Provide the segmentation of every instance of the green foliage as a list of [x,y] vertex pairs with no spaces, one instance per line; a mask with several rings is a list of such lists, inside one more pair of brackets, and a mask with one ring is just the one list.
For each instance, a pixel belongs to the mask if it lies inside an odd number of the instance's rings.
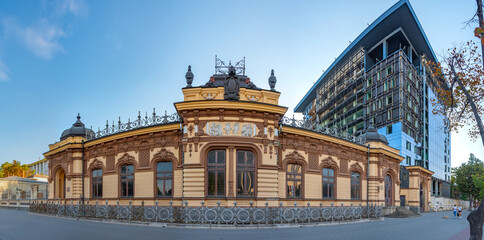
[[3,163],[0,167],[0,177],[18,176],[21,177],[27,177],[27,176],[35,173],[35,171],[29,169],[27,165],[25,164],[21,164],[21,162],[16,160],[14,160],[11,162],[12,163],[8,162]]
[[456,189],[464,195],[472,196],[478,199],[481,199],[484,193],[483,188],[484,181],[482,176],[484,176],[484,163],[480,160],[475,157],[474,154],[470,154],[468,162],[464,163],[460,166],[453,169],[453,178],[455,179]]
[[481,189],[480,190],[478,194],[477,199],[483,199],[484,195],[484,174],[480,173],[482,174],[479,174],[473,175],[473,182],[477,189]]

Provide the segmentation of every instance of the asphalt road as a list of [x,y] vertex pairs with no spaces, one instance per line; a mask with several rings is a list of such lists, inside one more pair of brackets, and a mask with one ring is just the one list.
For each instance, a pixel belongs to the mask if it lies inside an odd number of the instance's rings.
[[[81,239],[171,239],[194,239],[198,240],[207,239],[248,239],[252,240],[261,239],[265,240],[276,239],[368,239],[376,240],[386,239],[410,239],[441,240],[450,239],[454,240],[461,239],[468,239],[469,233],[468,223],[465,218],[469,212],[464,212],[462,219],[453,219],[452,212],[428,213],[418,217],[401,219],[387,218],[381,221],[377,221],[343,224],[335,224],[320,226],[313,226],[293,228],[247,229],[192,229],[169,227],[165,228],[123,224],[118,224],[49,217],[29,214],[22,211],[0,209],[0,240],[49,239],[66,239],[70,240]],[[443,219],[443,216],[449,216],[449,219]]]

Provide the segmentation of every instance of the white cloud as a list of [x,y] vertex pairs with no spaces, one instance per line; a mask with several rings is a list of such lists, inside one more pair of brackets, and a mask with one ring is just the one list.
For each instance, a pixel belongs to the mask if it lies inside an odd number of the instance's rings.
[[38,56],[46,59],[50,59],[55,53],[60,52],[64,52],[63,47],[59,41],[61,38],[65,37],[64,31],[60,28],[51,24],[46,20],[41,20],[40,23],[35,26],[26,28],[20,30],[20,35],[24,43],[27,48]]
[[0,82],[4,81],[8,81],[9,79],[8,73],[7,75],[8,70],[7,68],[1,60],[0,61]]
[[8,19],[3,22],[4,28],[8,35],[12,35],[19,40],[29,50],[38,56],[45,59],[51,59],[54,54],[59,52],[63,53],[64,51],[62,44],[61,45],[60,40],[66,36],[63,30],[59,27],[52,24],[47,20],[43,19],[39,21],[35,24],[31,26],[25,27],[18,25],[14,20]]
[[[14,18],[6,18],[2,20],[5,36],[11,37],[24,46],[27,50],[44,59],[50,59],[57,53],[64,53],[65,51],[62,44],[62,39],[68,37],[62,27],[65,15],[70,14],[77,16],[87,16],[89,12],[87,4],[82,0],[54,0],[51,10],[53,14],[52,17],[40,19],[29,25],[23,26],[17,22]],[[0,78],[8,78],[4,71],[0,70]]]
[[57,5],[57,10],[60,15],[63,15],[67,13],[71,13],[76,16],[87,16],[89,12],[89,10],[87,4],[82,0],[58,0]]
[[123,42],[118,39],[115,35],[112,35],[108,33],[108,34],[105,35],[107,39],[111,41],[112,43],[113,48],[118,51],[122,49],[123,47]]

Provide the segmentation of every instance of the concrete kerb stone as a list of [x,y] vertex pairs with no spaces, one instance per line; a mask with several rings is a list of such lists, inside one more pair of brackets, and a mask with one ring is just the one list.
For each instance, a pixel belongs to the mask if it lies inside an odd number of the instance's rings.
[[27,207],[21,206],[0,206],[0,209],[18,210],[19,211],[28,211],[29,209],[28,205]]
[[42,214],[32,213],[29,212],[28,214],[39,216],[83,221],[90,222],[111,223],[109,224],[129,225],[140,226],[159,227],[181,228],[202,229],[247,229],[263,229],[286,228],[312,227],[327,226],[332,225],[355,224],[359,223],[379,221],[383,221],[385,219],[383,217],[379,219],[364,219],[352,221],[330,222],[301,223],[297,223],[271,224],[255,224],[241,225],[219,224],[195,224],[173,223],[151,222],[129,221],[123,221],[114,219],[82,218],[76,218]]

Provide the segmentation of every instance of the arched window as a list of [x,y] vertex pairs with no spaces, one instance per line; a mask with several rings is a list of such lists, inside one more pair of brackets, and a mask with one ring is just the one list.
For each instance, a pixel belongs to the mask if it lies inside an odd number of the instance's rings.
[[102,190],[103,174],[102,169],[96,169],[92,171],[92,176],[91,180],[92,184],[92,198],[102,198]]
[[236,165],[237,177],[237,196],[246,197],[253,197],[255,194],[254,186],[255,176],[255,171],[254,154],[250,151],[237,150],[237,161]]
[[360,173],[356,172],[351,172],[351,199],[360,199],[361,187],[360,177]]
[[172,183],[174,182],[172,181],[173,175],[173,169],[172,162],[158,162],[157,165],[156,181],[157,187],[157,196],[160,197],[171,197],[173,193]]
[[213,150],[208,153],[207,160],[207,196],[225,196],[225,187],[226,151],[224,150]]
[[323,192],[323,198],[326,199],[332,199],[334,198],[335,180],[334,174],[334,170],[330,168],[323,168],[322,174],[323,174],[322,180]]
[[301,196],[302,184],[302,166],[298,164],[288,164],[287,166],[286,175],[287,197],[288,198],[300,198]]
[[120,196],[123,197],[133,197],[134,195],[134,169],[133,165],[124,165],[122,166],[121,167],[120,179],[121,187],[121,192]]

